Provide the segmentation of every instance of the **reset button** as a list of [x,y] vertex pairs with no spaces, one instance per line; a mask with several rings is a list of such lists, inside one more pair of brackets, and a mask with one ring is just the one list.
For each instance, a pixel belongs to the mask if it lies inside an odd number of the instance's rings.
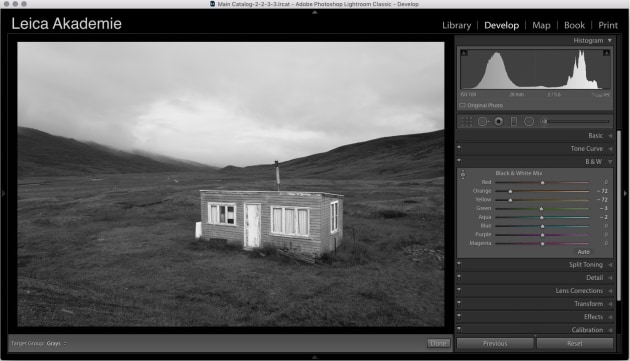
[[450,348],[451,346],[451,340],[449,339],[427,339],[427,348]]

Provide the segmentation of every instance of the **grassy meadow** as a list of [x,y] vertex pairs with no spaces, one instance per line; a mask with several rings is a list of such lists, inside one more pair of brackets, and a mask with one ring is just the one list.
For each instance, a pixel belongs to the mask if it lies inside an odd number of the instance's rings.
[[236,247],[194,239],[195,222],[200,220],[199,189],[251,190],[274,190],[274,180],[250,181],[264,177],[237,177],[215,172],[203,173],[156,173],[63,177],[32,177],[19,179],[17,244],[18,254],[18,326],[340,326],[442,326],[444,315],[443,229],[444,225],[443,178],[407,181],[294,179],[285,181],[282,190],[325,191],[344,195],[344,243],[337,251],[322,258],[323,265],[302,264],[269,250],[249,252]]

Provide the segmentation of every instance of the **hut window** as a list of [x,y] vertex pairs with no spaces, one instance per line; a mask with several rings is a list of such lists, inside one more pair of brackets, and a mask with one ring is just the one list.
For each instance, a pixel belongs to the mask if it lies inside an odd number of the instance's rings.
[[330,207],[330,213],[331,217],[330,221],[331,227],[331,233],[337,232],[339,229],[338,218],[339,220],[339,202],[337,201],[332,201]]
[[309,208],[289,207],[273,206],[271,209],[271,230],[273,234],[288,235],[309,236]]
[[236,225],[236,219],[235,204],[208,203],[208,223],[212,224],[223,225]]

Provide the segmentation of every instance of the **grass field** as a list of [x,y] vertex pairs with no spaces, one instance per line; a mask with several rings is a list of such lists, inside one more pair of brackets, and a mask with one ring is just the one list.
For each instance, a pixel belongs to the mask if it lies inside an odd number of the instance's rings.
[[300,179],[286,181],[282,190],[321,191],[344,194],[344,243],[335,253],[323,257],[324,265],[301,264],[270,251],[248,252],[236,247],[194,240],[194,223],[200,220],[199,189],[274,190],[274,181],[250,181],[217,173],[156,173],[142,174],[33,178],[20,179],[18,199],[18,326],[439,326],[443,325],[444,311],[443,231],[444,223],[443,178],[413,181],[375,181]]

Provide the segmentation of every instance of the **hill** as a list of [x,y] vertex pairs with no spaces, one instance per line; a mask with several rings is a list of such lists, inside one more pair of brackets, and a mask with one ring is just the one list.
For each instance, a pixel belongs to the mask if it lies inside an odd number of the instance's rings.
[[23,127],[18,127],[18,177],[31,176],[59,176],[93,174],[123,173],[173,172],[211,170],[216,168],[192,162],[156,155],[130,153],[92,142],[81,142],[74,139],[56,136],[35,129]]
[[132,153],[146,157],[162,163],[171,164],[181,167],[183,166],[185,167],[187,166],[194,170],[194,169],[205,168],[210,168],[216,170],[220,169],[220,168],[188,160],[172,157],[167,156],[146,151],[142,150],[133,150]]
[[[426,133],[386,137],[339,147],[329,151],[287,161],[280,163],[281,177],[298,178],[360,179],[423,179],[444,176],[444,130]],[[229,174],[268,174],[271,178],[275,177],[274,166],[270,164],[246,167],[242,168],[230,167],[224,168],[220,171]]]

